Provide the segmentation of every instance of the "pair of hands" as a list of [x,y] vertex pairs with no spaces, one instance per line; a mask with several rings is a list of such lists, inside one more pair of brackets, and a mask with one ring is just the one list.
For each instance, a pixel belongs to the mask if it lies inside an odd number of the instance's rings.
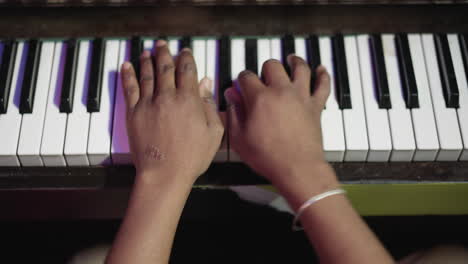
[[133,67],[127,62],[122,65],[122,80],[127,108],[127,126],[132,157],[139,175],[150,175],[149,177],[166,177],[192,183],[207,169],[220,146],[225,126],[229,127],[230,145],[250,167],[276,184],[281,184],[292,181],[301,182],[301,177],[309,177],[302,172],[313,169],[319,164],[325,164],[321,136],[320,115],[329,94],[330,86],[329,76],[322,66],[317,69],[316,90],[312,96],[310,92],[311,71],[306,62],[297,56],[287,57],[292,72],[290,78],[281,63],[276,60],[269,60],[263,65],[262,74],[263,80],[253,73],[246,70],[239,75],[237,81],[240,91],[232,86],[225,93],[229,106],[226,120],[223,125],[216,108],[211,91],[212,82],[205,78],[198,84],[196,66],[191,51],[185,48],[174,60],[165,41],[157,41],[156,46],[156,53],[153,61],[149,52],[145,51],[140,58],[141,78],[137,80]]

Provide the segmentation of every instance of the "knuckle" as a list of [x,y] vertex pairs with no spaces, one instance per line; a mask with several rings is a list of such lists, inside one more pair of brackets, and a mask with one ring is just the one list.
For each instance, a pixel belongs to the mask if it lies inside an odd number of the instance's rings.
[[174,100],[173,99],[168,93],[161,93],[160,95],[159,93],[154,102],[154,104],[160,109],[170,109],[170,108],[172,105]]
[[125,90],[126,94],[130,96],[131,95],[135,94],[138,90],[138,87],[135,85],[128,85]]
[[206,96],[205,95],[202,99],[204,102],[214,106],[216,105],[214,100],[212,96],[210,95]]
[[254,97],[253,95],[252,101],[254,106],[260,106],[260,107],[264,105],[269,101],[269,97],[271,97],[264,91],[259,91]]
[[156,91],[156,95],[157,97],[161,97],[162,99],[167,100],[172,99],[174,93],[172,92],[175,90],[175,86],[173,85],[168,84],[164,85],[158,85],[157,89],[155,89]]
[[128,82],[132,80],[133,78],[133,73],[130,71],[123,71],[122,74],[122,78],[124,82]]
[[177,72],[183,74],[188,73],[192,73],[196,72],[196,64],[191,61],[184,61],[186,62],[181,62],[177,68]]
[[142,83],[152,82],[154,79],[153,75],[151,74],[145,74],[141,76],[140,81]]
[[177,93],[176,96],[176,100],[180,103],[184,103],[194,101],[193,99],[195,98],[194,94],[192,93]]
[[171,62],[166,62],[168,63],[164,63],[158,64],[157,69],[157,74],[160,75],[168,73],[171,73],[174,69],[175,67],[173,63]]

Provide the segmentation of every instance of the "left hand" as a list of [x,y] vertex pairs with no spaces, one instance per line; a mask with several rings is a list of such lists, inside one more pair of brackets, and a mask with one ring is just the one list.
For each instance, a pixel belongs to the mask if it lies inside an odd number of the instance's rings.
[[159,40],[156,45],[156,53],[153,65],[150,52],[144,51],[140,59],[141,71],[140,81],[136,80],[135,72],[131,64],[127,62],[122,65],[122,80],[127,108],[127,127],[132,158],[137,171],[137,175],[151,175],[148,177],[178,177],[192,182],[207,169],[220,145],[224,130],[211,95],[211,80],[205,79],[198,85],[196,66],[191,51],[187,49],[182,50],[174,62],[165,41]]

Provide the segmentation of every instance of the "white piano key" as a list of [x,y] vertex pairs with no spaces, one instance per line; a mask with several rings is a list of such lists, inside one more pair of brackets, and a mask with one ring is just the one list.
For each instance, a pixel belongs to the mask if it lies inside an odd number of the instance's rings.
[[305,39],[302,37],[296,37],[295,40],[295,55],[299,57],[300,57],[306,61],[307,61],[307,55],[305,45]]
[[281,52],[281,39],[278,37],[274,37],[270,39],[270,46],[271,52],[270,57],[277,60],[282,61]]
[[390,159],[390,161],[411,161],[413,157],[416,148],[414,136],[413,127],[410,109],[407,108],[404,99],[403,91],[401,84],[396,48],[393,34],[382,34],[382,42],[389,89],[392,108],[388,110],[393,147]]
[[[206,41],[206,76],[212,80],[213,80],[213,93],[215,101],[218,105],[219,101],[219,96],[225,96],[223,95],[219,95],[218,91],[217,82],[217,54],[219,54],[218,49],[217,40],[214,38],[208,38]],[[223,138],[222,143],[220,148],[216,154],[213,161],[216,162],[228,162],[228,148],[227,137],[229,129],[226,125],[225,121],[225,135]],[[225,115],[222,113],[221,117],[225,119]]]
[[434,161],[437,155],[439,148],[439,144],[432,103],[425,65],[425,62],[420,34],[408,34],[408,39],[412,62],[414,70],[415,78],[418,91],[419,103],[419,108],[413,108],[411,111],[414,133],[416,146],[416,150],[412,161]]
[[241,38],[235,38],[231,39],[231,77],[233,80],[237,80],[238,74],[244,70],[245,70],[245,39]]
[[258,71],[258,75],[261,76],[263,64],[268,60],[271,58],[271,50],[270,39],[266,38],[259,38],[257,41],[257,61]]
[[50,80],[54,55],[54,49],[55,43],[51,41],[44,41],[42,45],[39,66],[37,77],[33,110],[31,114],[23,114],[21,129],[18,147],[18,155],[23,166],[43,166],[43,162],[40,156],[40,151],[44,120],[47,100],[48,96]]
[[306,53],[307,55],[305,39],[304,37],[295,37],[295,41],[294,39],[295,45],[295,54],[300,57],[307,61]]
[[87,146],[89,130],[90,114],[87,110],[87,96],[89,75],[90,75],[92,59],[91,54],[91,46],[89,40],[83,40],[79,42],[79,52],[77,66],[77,73],[76,73],[73,110],[68,116],[65,140],[64,153],[68,166],[85,166],[89,165],[89,162],[87,154]]
[[443,96],[438,64],[436,54],[433,35],[431,34],[423,34],[422,38],[424,53],[426,61],[426,67],[428,74],[429,84],[431,93],[439,139],[440,149],[436,160],[441,161],[453,161],[458,160],[463,146],[457,115],[456,109],[452,108],[447,108]]
[[152,39],[144,39],[143,42],[143,50],[147,50],[151,52],[151,54],[155,54],[153,53],[154,49],[155,41]]
[[[245,39],[241,38],[232,38],[231,41],[231,77],[236,84],[237,76],[246,68],[245,61]],[[234,162],[241,162],[239,155],[231,148],[229,148],[229,161]]]
[[174,56],[178,55],[179,51],[179,39],[175,38],[171,38],[168,40],[168,44],[169,50],[172,56]]
[[212,92],[216,102],[218,102],[217,98],[218,98],[217,88],[215,84],[216,75],[217,69],[216,70],[217,61],[217,44],[216,39],[212,38],[208,38],[206,41],[206,68],[205,72],[206,76],[212,80],[213,82]]
[[326,103],[326,109],[323,110],[321,117],[321,122],[323,146],[326,160],[332,162],[340,162],[344,160],[345,146],[345,142],[343,122],[342,112],[339,108],[335,95],[335,90],[333,66],[333,61],[330,37],[320,37],[319,40],[321,62],[326,68],[330,76],[330,94]]
[[130,60],[130,41],[121,40],[120,44],[118,60],[119,70],[119,75],[117,79],[116,95],[113,122],[112,139],[111,150],[112,160],[113,164],[132,164],[131,154],[129,144],[126,126],[126,104],[124,96],[122,83],[120,73],[121,65],[126,61]]
[[107,40],[106,44],[102,84],[102,90],[100,106],[100,111],[91,113],[90,124],[90,129],[88,141],[88,156],[91,165],[109,164],[110,162],[111,136],[114,105],[114,96],[118,70],[119,48],[120,40]]
[[360,68],[365,112],[367,123],[367,129],[369,141],[369,152],[367,158],[367,162],[385,162],[389,160],[392,148],[392,144],[387,109],[379,108],[376,91],[375,83],[373,78],[372,59],[371,55],[368,35],[359,35],[357,38],[358,43]]
[[463,150],[461,155],[459,159],[464,161],[468,160],[468,87],[467,78],[465,73],[468,69],[465,69],[463,64],[461,51],[458,36],[455,34],[448,34],[449,47],[457,81],[459,92],[459,104],[460,106],[457,110],[457,114],[461,133],[463,144]]
[[26,57],[24,41],[19,41],[18,43],[14,69],[11,83],[9,99],[8,100],[8,108],[6,113],[0,115],[0,166],[21,166],[17,154],[17,150],[20,132],[22,117],[19,110],[20,99],[23,77],[26,61]]
[[351,109],[343,109],[343,119],[346,142],[345,161],[366,161],[367,155],[369,149],[367,131],[364,109],[360,76],[359,63],[357,50],[356,39],[354,36],[344,36],[344,42],[347,65],[349,83],[349,87],[351,95],[352,107]]
[[206,75],[206,41],[203,39],[194,39],[193,42],[193,54],[197,69],[197,74],[199,83]]
[[[323,144],[326,160],[332,162],[339,162],[343,161],[345,149],[345,143],[343,126],[342,115],[335,98],[334,83],[332,66],[331,43],[329,37],[321,37],[320,39],[321,59],[323,64],[327,69],[331,77],[331,93],[326,104],[326,109],[323,110],[321,119]],[[301,37],[295,38],[295,54],[307,61],[307,53],[305,45],[305,39]]]
[[47,101],[40,153],[45,166],[67,166],[63,155],[65,136],[67,121],[67,113],[60,113],[59,105],[60,105],[62,85],[66,59],[67,59],[67,44],[62,42],[56,42],[54,51],[52,69],[49,88],[49,95]]

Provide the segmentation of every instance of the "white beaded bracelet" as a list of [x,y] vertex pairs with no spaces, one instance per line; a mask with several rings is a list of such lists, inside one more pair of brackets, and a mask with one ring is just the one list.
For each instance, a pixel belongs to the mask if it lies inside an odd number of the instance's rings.
[[340,188],[332,190],[313,196],[303,204],[298,210],[298,211],[295,216],[293,221],[292,228],[293,231],[297,231],[302,230],[302,227],[297,224],[299,220],[300,217],[305,210],[306,208],[320,200],[333,195],[341,194],[346,193],[346,191]]

